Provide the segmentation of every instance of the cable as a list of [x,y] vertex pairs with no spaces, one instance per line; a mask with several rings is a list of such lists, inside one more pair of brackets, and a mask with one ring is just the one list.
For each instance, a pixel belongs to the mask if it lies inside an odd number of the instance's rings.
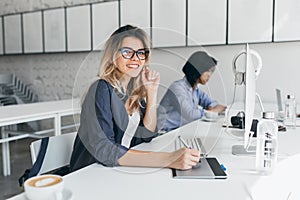
[[241,138],[233,134],[229,131],[228,132],[229,124],[229,113],[235,101],[236,95],[236,86],[237,88],[236,79],[236,75],[235,77],[234,86],[234,90],[233,97],[232,101],[230,105],[226,111],[225,118],[225,123],[226,127],[225,132],[235,138],[236,138],[240,139]]
[[[206,151],[206,155],[208,155],[212,152],[219,140],[223,131],[220,131],[219,136],[218,134],[217,138],[215,142],[211,147],[209,151]],[[203,143],[205,142],[204,140]]]
[[226,124],[226,128],[228,128],[229,123],[228,122],[229,111],[231,110],[232,106],[235,101],[236,91],[236,84],[234,84],[234,89],[233,98],[231,103],[229,107],[226,112],[226,116],[225,114],[226,118],[225,120]]
[[245,150],[247,151],[245,152],[257,152],[255,150],[253,151],[249,150],[250,145],[251,147],[252,140],[254,133],[253,131],[250,131],[250,135],[249,138],[248,143]]

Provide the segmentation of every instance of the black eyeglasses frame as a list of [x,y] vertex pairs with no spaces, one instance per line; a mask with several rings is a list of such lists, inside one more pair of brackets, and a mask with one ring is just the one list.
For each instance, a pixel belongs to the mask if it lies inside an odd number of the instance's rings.
[[[133,49],[129,47],[123,47],[119,49],[118,49],[121,53],[122,57],[126,59],[132,59],[134,56],[135,54],[139,60],[143,60],[147,59],[147,56],[148,58],[150,52],[149,48],[144,48],[136,50]],[[134,52],[132,54],[131,57],[126,57],[123,52],[123,50],[130,50]],[[145,51],[145,58],[140,58],[139,53],[141,51]]]

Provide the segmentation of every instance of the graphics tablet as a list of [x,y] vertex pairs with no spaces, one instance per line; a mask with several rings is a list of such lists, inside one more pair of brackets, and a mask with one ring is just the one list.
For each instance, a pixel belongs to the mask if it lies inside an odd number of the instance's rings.
[[172,169],[173,177],[177,179],[226,179],[227,177],[226,173],[224,171],[216,158],[212,157],[207,157],[205,158],[201,158],[201,162],[199,166],[199,167],[194,168],[187,170],[178,170]]

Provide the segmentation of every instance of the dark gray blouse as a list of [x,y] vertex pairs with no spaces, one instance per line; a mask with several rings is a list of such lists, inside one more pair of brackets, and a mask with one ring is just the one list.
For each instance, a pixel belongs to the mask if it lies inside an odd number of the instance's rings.
[[[110,84],[104,80],[100,79],[91,85],[82,106],[80,121],[80,126],[75,141],[70,163],[71,172],[96,162],[108,166],[118,166],[118,159],[124,155],[128,150],[128,148],[121,145],[123,136],[128,124],[128,115],[125,108],[125,104],[127,97],[116,92]],[[145,111],[145,101],[142,100],[140,109],[141,119],[138,127],[131,141],[130,147],[134,146],[143,142],[150,142],[152,138],[157,136],[157,133],[150,131],[144,127],[143,122]]]

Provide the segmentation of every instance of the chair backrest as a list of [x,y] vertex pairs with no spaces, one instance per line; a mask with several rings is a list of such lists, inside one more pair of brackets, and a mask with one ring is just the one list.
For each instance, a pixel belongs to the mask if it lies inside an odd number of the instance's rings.
[[[69,164],[70,159],[76,134],[76,132],[71,133],[63,134],[62,135],[50,137],[47,149],[43,163],[39,173],[40,174],[54,170],[67,165]],[[40,148],[41,142],[41,140],[38,140],[31,143],[30,147],[32,162],[33,163],[36,161],[38,153]]]

